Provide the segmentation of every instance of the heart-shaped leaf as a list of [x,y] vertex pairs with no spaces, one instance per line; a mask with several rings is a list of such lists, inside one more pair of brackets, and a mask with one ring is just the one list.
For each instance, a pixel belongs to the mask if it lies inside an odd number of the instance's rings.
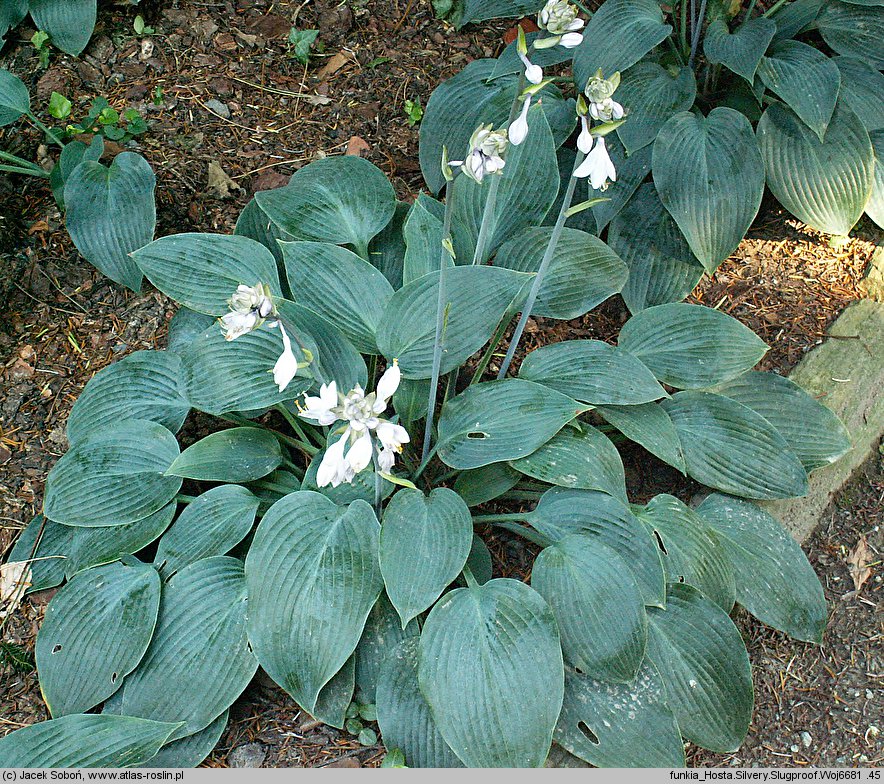
[[823,143],[787,108],[777,105],[768,107],[758,124],[757,131],[759,145],[766,164],[768,185],[775,196],[796,217],[820,231],[845,236],[860,218],[872,190],[874,155],[868,133],[859,118],[845,105],[839,103],[834,112]]
[[767,351],[767,346],[753,332],[731,316],[708,307],[679,303],[671,303],[646,309],[632,317],[624,326],[618,338],[619,346],[643,362],[660,381],[674,387],[684,389],[704,387],[733,378],[755,365]]
[[599,681],[566,667],[564,704],[555,733],[555,741],[569,752],[597,767],[679,768],[684,766],[684,749],[678,725],[667,701],[665,686],[659,672],[645,659],[633,681],[621,685]]
[[662,202],[682,231],[692,251],[710,273],[736,249],[756,215],[764,192],[765,167],[749,122],[743,114],[727,107],[717,107],[706,118],[688,111],[673,115],[662,128],[654,144],[653,163],[654,184]]
[[704,52],[710,63],[723,65],[750,83],[754,81],[756,71],[763,56],[777,31],[777,24],[771,19],[764,17],[749,18],[732,33],[724,19],[714,20],[707,28],[703,41]]
[[47,32],[54,46],[77,58],[86,47],[94,29],[97,15],[97,0],[66,0],[62,2],[55,0],[29,0],[29,10],[37,29]]
[[839,96],[860,119],[870,133],[884,129],[884,74],[864,60],[853,57],[838,56],[832,59],[841,74],[841,88]]
[[817,26],[826,44],[841,55],[854,56],[868,61],[878,69],[884,68],[884,55],[881,51],[880,43],[884,36],[884,16],[877,6],[830,0],[822,4],[822,9],[817,18]]
[[142,271],[130,255],[152,241],[156,224],[156,210],[154,196],[156,177],[145,159],[135,153],[123,152],[116,157],[109,168],[96,161],[85,160],[72,172],[64,187],[64,200],[66,207],[66,227],[76,247],[85,258],[111,279],[137,292],[141,289]]
[[507,460],[515,460],[528,455],[544,444],[568,422],[580,413],[582,406],[572,399],[541,385],[519,379],[507,379],[472,385],[464,392],[448,401],[442,408],[438,428],[438,455],[451,468],[469,469]]
[[210,434],[186,449],[177,457],[167,471],[168,475],[207,481],[230,482],[245,482],[255,480],[265,476],[281,465],[283,459],[279,441],[266,429],[254,427],[237,427]]
[[362,500],[353,501],[347,508],[340,507],[318,493],[302,491],[283,497],[263,516],[246,559],[246,575],[249,597],[249,639],[262,668],[309,712],[314,710],[321,690],[341,668],[356,647],[370,611],[384,586],[378,562],[379,525],[370,506]]
[[355,678],[357,690],[357,699],[360,704],[376,704],[376,693],[381,672],[387,658],[403,639],[419,636],[420,631],[417,621],[412,621],[403,629],[397,612],[383,590],[369,614],[361,637],[354,654],[355,664]]
[[544,346],[528,354],[519,368],[519,377],[550,387],[579,401],[591,404],[635,405],[656,400],[667,394],[650,371],[640,361],[623,349],[597,340],[570,340]]
[[182,484],[181,478],[165,475],[166,471],[178,455],[179,449],[175,436],[160,424],[141,420],[130,420],[103,429],[86,437],[64,455],[53,468],[48,477],[44,502],[44,514],[50,519],[72,526],[98,526],[121,525],[143,519],[162,508],[176,496]]
[[607,0],[593,15],[586,26],[582,43],[574,52],[574,77],[579,90],[584,89],[589,79],[601,68],[604,76],[609,77],[616,71],[624,71],[637,62],[672,32],[672,27],[665,23],[660,5],[654,0]]
[[243,236],[259,242],[272,253],[279,265],[283,265],[283,257],[279,241],[291,241],[296,239],[274,223],[258,204],[257,199],[253,198],[245,207],[237,220],[234,233],[239,236]]
[[437,600],[443,591],[461,572],[471,549],[473,530],[469,509],[457,493],[446,488],[436,488],[427,497],[418,490],[404,489],[395,494],[388,504],[384,513],[380,536],[380,566],[388,596],[401,617],[403,627]]
[[726,613],[692,587],[675,583],[668,586],[666,609],[651,608],[648,612],[649,619],[648,658],[663,676],[669,704],[674,713],[682,734],[688,739],[705,748],[723,753],[737,750],[742,743],[750,722],[753,704],[753,687],[748,656],[740,634]]
[[154,757],[168,738],[181,724],[159,722],[124,716],[78,714],[33,724],[11,733],[0,739],[0,766],[7,768],[108,768],[133,767]]
[[[608,184],[604,191],[593,189],[588,178],[578,182],[574,202],[579,203],[581,199],[606,199],[590,209],[596,225],[596,233],[601,233],[629,202],[651,171],[652,153],[652,146],[648,145],[627,156],[624,147],[617,136],[610,134],[606,138],[608,152],[617,174],[617,181]],[[581,188],[586,188],[585,197],[581,196]],[[610,231],[607,240],[610,247],[614,249],[610,242]],[[614,250],[619,256],[621,251]],[[628,263],[626,259],[621,256],[622,260]],[[570,173],[571,167],[566,172]],[[623,289],[628,287],[628,282]]]
[[629,277],[620,294],[634,315],[647,307],[681,301],[691,292],[703,275],[704,269],[694,255],[679,228],[660,200],[653,183],[644,183],[609,225],[608,241],[610,245],[629,267]]
[[396,209],[396,198],[393,188],[382,171],[368,161],[356,156],[335,156],[313,162],[295,172],[287,186],[278,189],[258,192],[255,198],[262,211],[283,231],[297,239],[338,244],[349,244],[365,253],[370,240],[390,222]]
[[651,453],[683,473],[686,472],[684,457],[677,431],[667,413],[656,402],[635,406],[600,406],[595,409],[598,414],[615,427],[626,437],[642,446]]
[[163,588],[157,625],[150,645],[141,663],[125,680],[121,692],[120,710],[123,715],[156,718],[174,716],[187,723],[172,736],[173,740],[198,732],[209,725],[238,698],[256,672],[258,663],[252,654],[246,635],[246,590],[242,564],[238,559],[220,556],[204,559],[190,565],[171,578]]
[[783,526],[764,510],[752,503],[728,496],[712,494],[696,509],[700,517],[716,531],[721,546],[727,554],[736,578],[736,600],[761,621],[801,640],[820,643],[827,620],[827,606],[820,581],[797,542]]
[[531,586],[544,597],[554,612],[561,635],[565,660],[587,675],[604,681],[627,682],[634,678],[643,659],[647,637],[647,621],[641,592],[631,573],[628,565],[615,551],[601,543],[597,537],[577,534],[567,536],[541,551],[532,568]]
[[563,698],[563,660],[554,614],[539,594],[525,584],[512,579],[495,579],[481,586],[453,590],[434,606],[428,617],[420,639],[418,670],[419,689],[429,703],[437,728],[445,741],[468,767],[540,767],[546,759]]
[[226,554],[244,539],[251,530],[259,504],[259,499],[248,490],[238,485],[222,485],[210,489],[188,504],[173,525],[161,538],[154,561],[164,577],[168,577],[188,565],[206,557]]
[[688,473],[699,481],[720,490],[749,498],[768,499],[802,496],[807,492],[807,474],[800,461],[780,434],[768,421],[752,410],[727,397],[704,392],[689,391],[680,393],[660,404],[672,420],[681,441]]
[[243,236],[196,233],[184,233],[163,237],[133,253],[134,260],[150,281],[161,291],[192,310],[214,316],[221,316],[229,311],[228,302],[239,285],[255,286],[259,282],[269,287],[273,295],[282,296],[275,259],[268,249],[256,241]]
[[[599,239],[583,231],[565,228],[561,234],[547,268],[532,311],[533,315],[567,320],[582,316],[622,289],[628,276],[628,268],[611,248]],[[500,248],[494,261],[495,265],[529,273],[537,273],[553,233],[553,227],[534,227],[514,236]]]
[[0,69],[0,127],[11,124],[30,111],[30,97],[26,86],[20,79],[5,69]]
[[154,631],[160,599],[160,582],[158,572],[146,565],[125,565],[117,563],[81,572],[62,588],[49,603],[37,640],[35,654],[42,692],[53,717],[86,712],[110,696],[122,685],[124,677],[136,667],[144,655]]
[[67,421],[66,432],[69,443],[74,445],[88,435],[115,423],[133,418],[157,422],[173,432],[178,432],[190,410],[189,404],[182,394],[179,383],[182,373],[180,357],[170,351],[138,351],[105,368],[92,377],[74,405]]

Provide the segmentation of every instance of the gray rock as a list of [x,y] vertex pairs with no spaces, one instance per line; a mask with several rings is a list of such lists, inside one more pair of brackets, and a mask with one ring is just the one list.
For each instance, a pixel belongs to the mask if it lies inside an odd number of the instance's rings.
[[228,758],[228,762],[231,768],[260,768],[266,757],[266,752],[263,745],[259,743],[248,743],[240,746],[232,750]]
[[231,116],[230,108],[224,103],[214,98],[207,101],[205,105],[212,111],[225,119],[229,119]]

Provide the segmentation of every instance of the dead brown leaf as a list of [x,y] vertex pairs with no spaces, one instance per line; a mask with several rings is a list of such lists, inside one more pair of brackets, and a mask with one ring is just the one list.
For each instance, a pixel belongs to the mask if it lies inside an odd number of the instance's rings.
[[350,59],[344,54],[340,52],[332,56],[318,72],[317,77],[321,80],[330,76],[338,71],[350,62]]
[[211,161],[208,165],[208,190],[218,198],[223,199],[230,198],[232,190],[240,190],[241,186],[231,179],[230,177],[216,161]]
[[350,155],[362,157],[372,148],[369,143],[359,136],[352,136],[348,141],[346,151],[346,155]]
[[871,549],[868,544],[865,536],[861,536],[855,547],[848,556],[847,561],[856,591],[859,591],[872,574],[871,565],[875,560]]
[[28,562],[23,561],[19,562],[10,562],[0,566],[0,619],[16,611],[22,600],[25,592],[31,584],[31,570]]

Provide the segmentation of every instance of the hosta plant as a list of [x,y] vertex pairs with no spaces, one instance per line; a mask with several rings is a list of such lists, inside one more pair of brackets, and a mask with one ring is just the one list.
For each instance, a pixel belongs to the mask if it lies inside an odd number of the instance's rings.
[[[7,151],[0,150],[0,171],[48,179],[58,206],[65,209],[66,227],[75,245],[82,255],[109,278],[135,291],[140,289],[143,275],[129,254],[152,240],[155,232],[156,212],[154,195],[156,178],[147,161],[136,153],[127,151],[118,154],[108,167],[99,162],[104,153],[104,139],[97,127],[88,126],[88,130],[96,132],[89,145],[77,140],[67,142],[67,136],[48,127],[33,112],[27,88],[20,78],[0,68],[0,127],[11,125],[24,118],[45,134],[47,141],[60,148],[58,161],[49,173],[37,164]],[[98,117],[108,104],[104,99],[97,99],[92,106],[100,108],[95,120],[109,138],[124,138],[128,133],[112,123],[115,113],[105,116],[105,125]],[[53,107],[56,115],[64,114],[64,106]],[[112,126],[123,135],[106,131]],[[133,116],[128,129],[135,128]]]
[[[879,0],[783,0],[769,4],[697,0],[661,4],[655,0],[606,0],[581,28],[582,42],[574,48],[535,46],[549,39],[543,16],[568,5],[560,0],[492,3],[462,0],[460,21],[537,12],[541,32],[529,34],[529,61],[538,69],[572,60],[575,95],[586,90],[599,69],[606,74],[620,73],[619,101],[629,109],[629,119],[607,141],[619,178],[604,195],[610,198],[586,214],[579,227],[602,236],[630,267],[631,276],[623,294],[631,311],[685,298],[705,271],[711,274],[735,249],[757,214],[766,187],[791,214],[821,232],[845,236],[864,213],[884,227],[884,54],[884,7]],[[514,41],[497,60],[478,60],[436,90],[422,124],[422,167],[432,189],[442,186],[435,165],[441,143],[463,142],[478,121],[504,122],[510,104],[505,95],[522,67]],[[570,77],[559,77],[555,84],[568,94]],[[571,159],[562,154],[563,177],[568,173]],[[590,188],[584,199],[601,195]]]
[[[739,747],[751,719],[753,696],[748,653],[729,615],[736,604],[799,640],[820,641],[827,614],[820,584],[798,545],[756,500],[801,495],[810,470],[833,461],[850,446],[844,428],[828,410],[787,379],[752,370],[767,348],[750,330],[718,310],[678,303],[647,308],[625,323],[616,345],[592,339],[549,343],[524,355],[519,344],[529,314],[561,320],[583,315],[623,288],[629,268],[600,238],[565,224],[592,204],[572,202],[578,183],[612,176],[602,135],[616,127],[615,85],[599,76],[598,94],[569,105],[550,84],[512,83],[509,133],[486,122],[438,152],[444,202],[422,194],[412,205],[401,204],[382,171],[358,157],[327,158],[300,169],[285,188],[259,193],[241,215],[234,235],[184,234],[163,237],[134,252],[134,261],[154,285],[182,305],[170,325],[168,350],[138,352],[101,371],[87,385],[67,420],[68,449],[47,478],[43,514],[28,526],[11,555],[32,591],[64,583],[47,607],[34,658],[51,718],[0,739],[0,766],[118,765],[189,766],[205,758],[224,729],[227,712],[261,666],[307,713],[338,728],[355,714],[376,716],[384,743],[410,766],[541,766],[555,743],[598,766],[683,766],[685,739],[722,753]],[[695,508],[666,493],[631,505],[617,445],[630,439],[715,491]],[[493,565],[486,541],[499,536],[517,538],[532,561],[529,578],[513,564]],[[568,177],[561,182],[556,150],[577,122],[582,126]],[[519,317],[502,359],[503,335]]]

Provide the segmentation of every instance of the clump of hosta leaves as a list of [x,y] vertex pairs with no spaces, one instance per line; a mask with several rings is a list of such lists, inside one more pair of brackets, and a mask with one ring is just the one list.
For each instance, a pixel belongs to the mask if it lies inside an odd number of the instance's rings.
[[[521,357],[516,347],[528,316],[574,319],[622,290],[630,269],[598,236],[566,224],[593,205],[571,202],[583,178],[613,178],[603,136],[615,127],[616,79],[600,74],[599,92],[569,103],[551,83],[502,75],[499,83],[511,111],[507,127],[481,122],[439,151],[437,187],[446,186],[444,202],[423,194],[411,205],[399,203],[383,172],[359,157],[328,158],[301,168],[284,188],[259,193],[240,216],[235,235],[187,234],[163,237],[134,252],[134,262],[152,283],[182,306],[170,325],[168,350],[137,352],[95,375],[73,408],[67,427],[70,449],[49,474],[43,511],[17,543],[10,560],[28,563],[31,591],[61,584],[37,638],[36,665],[52,719],[0,739],[0,766],[111,765],[188,766],[206,757],[223,730],[228,710],[260,667],[311,716],[358,734],[354,713],[378,724],[392,764],[415,766],[541,766],[554,742],[596,766],[684,765],[684,739],[720,752],[738,749],[750,724],[753,696],[747,651],[729,615],[736,604],[797,639],[820,641],[826,613],[821,586],[796,542],[756,501],[802,495],[811,469],[836,460],[850,445],[843,427],[829,411],[788,379],[751,370],[768,348],[747,327],[715,309],[677,303],[646,308],[626,322],[616,343],[576,339],[543,346]],[[664,493],[642,506],[630,504],[617,444],[630,440],[713,490],[696,509]],[[496,574],[486,540],[497,527],[524,539],[534,559],[529,582]],[[518,323],[495,380],[485,374],[511,321]],[[181,429],[193,410],[218,417],[212,430]],[[579,122],[576,153],[561,147]],[[571,160],[563,183],[558,158]]]

